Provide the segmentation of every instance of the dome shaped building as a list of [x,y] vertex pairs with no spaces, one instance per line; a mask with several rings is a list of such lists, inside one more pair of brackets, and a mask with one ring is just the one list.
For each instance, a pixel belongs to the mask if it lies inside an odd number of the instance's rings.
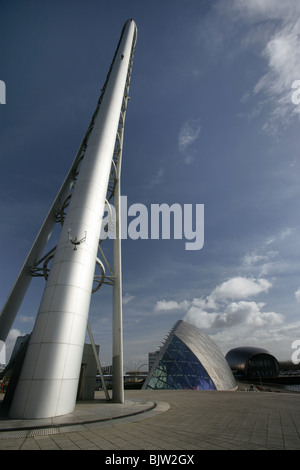
[[225,357],[231,369],[236,377],[246,378],[250,378],[252,379],[257,378],[276,377],[279,372],[279,365],[277,359],[264,349],[256,347],[239,347],[231,350],[227,353]]
[[143,386],[143,389],[173,389],[216,390],[232,390],[236,388],[236,383],[231,370],[224,356],[214,342],[204,333],[196,327],[186,322],[180,320],[174,326],[161,349]]

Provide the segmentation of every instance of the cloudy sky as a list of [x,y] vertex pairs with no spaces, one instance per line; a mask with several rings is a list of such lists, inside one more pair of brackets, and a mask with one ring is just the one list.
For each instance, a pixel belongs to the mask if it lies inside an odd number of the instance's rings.
[[[198,326],[214,340],[224,354],[231,348],[246,345],[266,347],[280,359],[291,359],[293,341],[300,339],[300,226],[299,215],[300,193],[299,129],[300,107],[297,81],[300,77],[300,2],[296,0],[164,0],[148,2],[137,0],[67,0],[61,1],[1,0],[0,16],[1,57],[0,78],[6,85],[6,104],[0,104],[0,300],[2,306],[57,192],[71,165],[94,110],[125,21],[132,17],[137,24],[138,35],[125,129],[122,175],[122,194],[127,196],[128,207],[138,202],[150,210],[152,204],[204,205],[204,246],[198,250],[186,250],[185,239],[123,239],[124,341],[125,370],[141,367],[147,362],[147,353],[158,348],[177,319],[184,319]],[[111,365],[111,289],[104,285],[92,298],[90,320],[96,342],[100,344],[100,359],[103,365]],[[7,342],[8,354],[16,336],[32,331],[44,284],[43,279],[33,279]]]

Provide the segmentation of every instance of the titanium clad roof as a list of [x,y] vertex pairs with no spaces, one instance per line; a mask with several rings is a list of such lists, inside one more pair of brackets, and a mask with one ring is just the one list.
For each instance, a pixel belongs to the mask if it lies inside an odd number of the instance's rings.
[[214,383],[217,390],[229,390],[236,387],[236,383],[231,370],[225,358],[213,340],[200,329],[184,321],[179,321],[175,329],[174,334],[185,343],[198,359],[206,370]]

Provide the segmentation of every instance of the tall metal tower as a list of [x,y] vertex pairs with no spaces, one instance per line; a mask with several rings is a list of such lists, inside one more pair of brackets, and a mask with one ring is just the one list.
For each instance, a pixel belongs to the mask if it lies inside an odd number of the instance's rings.
[[[121,248],[120,205],[120,181],[122,148],[124,124],[137,30],[135,22],[130,18],[124,25],[119,42],[93,117],[69,172],[42,226],[0,315],[0,340],[5,341],[33,276],[44,274],[46,282],[39,309],[10,409],[10,417],[29,419],[59,416],[72,412],[75,406],[86,330],[90,331],[88,317],[96,264],[101,268],[101,274],[98,278],[98,286],[107,281],[113,285],[113,400],[120,403],[124,402],[123,369]],[[101,241],[100,237],[103,215],[113,197],[115,220],[115,238],[113,242],[113,266],[109,267],[111,276],[106,276],[104,265],[97,256]],[[49,236],[56,222],[61,223],[61,233],[56,247],[43,256]]]

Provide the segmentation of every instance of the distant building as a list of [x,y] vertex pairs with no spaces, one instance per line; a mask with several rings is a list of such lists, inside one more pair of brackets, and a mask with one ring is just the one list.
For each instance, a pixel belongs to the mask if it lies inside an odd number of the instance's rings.
[[17,355],[21,348],[25,343],[29,341],[30,334],[27,334],[23,336],[18,336],[15,343],[11,356],[10,360],[13,361],[13,360]]
[[158,354],[150,372],[143,385],[143,389],[174,389],[215,390],[231,390],[236,388],[236,383],[230,368],[227,362],[219,349],[211,339],[199,329],[189,323],[182,321],[178,321],[172,329],[165,342]]
[[258,378],[276,377],[279,373],[279,365],[277,359],[264,349],[255,347],[240,347],[230,350],[225,357],[231,369],[236,377],[247,378],[251,379]]
[[113,366],[111,365],[107,366],[103,366],[102,369],[103,374],[112,375],[113,370]]
[[149,352],[148,355],[148,368],[149,372],[151,370],[154,363],[159,353],[159,350],[158,350],[154,352]]

